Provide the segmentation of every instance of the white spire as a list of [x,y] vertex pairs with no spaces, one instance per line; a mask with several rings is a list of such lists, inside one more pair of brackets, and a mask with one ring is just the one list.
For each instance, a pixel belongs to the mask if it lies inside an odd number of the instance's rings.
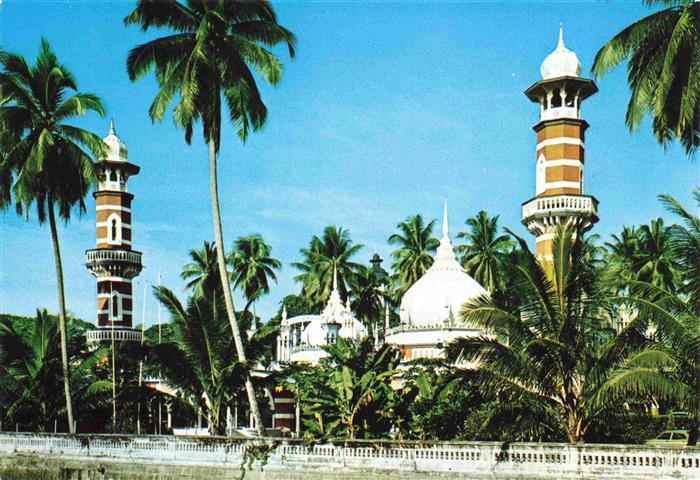
[[559,35],[558,44],[557,43],[557,48],[566,48],[565,45],[563,37],[563,25],[560,21]]
[[435,258],[436,261],[430,269],[437,268],[441,265],[444,266],[444,260],[448,261],[450,268],[454,267],[453,262],[459,268],[460,268],[455,259],[456,258],[449,236],[449,230],[447,206],[447,201],[445,198],[444,205],[442,231],[442,237],[438,246]]
[[337,267],[338,266],[334,265],[333,288],[333,291],[337,291],[338,290],[337,275]]
[[108,136],[109,135],[115,135],[116,137],[116,133],[113,118],[111,118],[110,121],[110,128]]
[[442,230],[443,238],[448,238],[449,230],[448,220],[447,207],[447,201],[445,198],[444,203],[443,219]]
[[287,326],[287,314],[286,305],[283,305],[281,323],[283,326]]

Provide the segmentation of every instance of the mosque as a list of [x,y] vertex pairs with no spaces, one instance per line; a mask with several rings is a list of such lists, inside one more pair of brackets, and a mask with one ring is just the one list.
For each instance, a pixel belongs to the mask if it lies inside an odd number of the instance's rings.
[[[533,127],[536,133],[536,175],[535,196],[522,204],[522,222],[535,237],[537,257],[551,267],[553,235],[557,225],[580,221],[585,231],[598,221],[598,201],[594,196],[584,194],[584,160],[586,121],[581,118],[581,103],[598,91],[594,81],[580,76],[581,65],[575,53],[565,47],[561,27],[557,48],[543,60],[540,71],[542,78],[527,89],[524,94],[539,107],[539,120]],[[133,328],[132,280],[142,270],[141,253],[131,249],[131,206],[134,195],[128,192],[128,178],[139,173],[139,167],[128,161],[128,149],[117,136],[113,125],[104,141],[108,147],[106,157],[97,160],[99,183],[94,196],[96,200],[96,248],[86,251],[88,269],[95,275],[97,284],[97,328],[87,334],[91,342],[141,341],[141,332]],[[405,360],[440,358],[446,344],[459,337],[481,335],[482,331],[461,321],[458,316],[463,304],[489,293],[459,265],[450,239],[447,206],[445,202],[442,224],[442,236],[431,267],[407,291],[400,301],[399,326],[390,329],[388,309],[384,320],[383,341],[399,348]],[[338,337],[359,340],[368,335],[368,330],[355,316],[338,291],[338,274],[334,272],[333,291],[320,315],[302,315],[289,318],[284,308],[277,343],[277,364],[298,363],[314,365],[326,355],[324,346],[334,343]],[[288,392],[269,393],[273,427],[299,431],[299,407]],[[380,266],[381,260],[376,253],[371,262],[376,275],[387,275]],[[267,375],[272,372],[260,371],[257,375]]]
[[[581,65],[575,53],[566,48],[561,27],[557,47],[543,62],[540,70],[542,78],[525,91],[526,97],[540,105],[540,120],[533,128],[537,134],[536,157],[536,192],[533,198],[524,202],[522,207],[523,223],[536,237],[537,256],[548,264],[552,262],[552,240],[557,226],[580,218],[585,232],[597,221],[597,200],[592,196],[583,194],[584,150],[584,136],[588,123],[580,117],[581,102],[595,93],[597,88],[593,80],[580,77]],[[400,325],[390,329],[387,319],[384,326],[384,341],[399,348],[404,360],[440,358],[445,345],[456,338],[482,335],[482,331],[459,320],[458,315],[462,305],[489,293],[459,265],[449,235],[448,212],[445,202],[442,224],[442,235],[432,266],[405,293],[400,302]],[[348,306],[344,306],[334,283],[333,293],[321,315],[303,315],[287,319],[285,309],[278,341],[278,361],[314,364],[326,355],[323,347],[338,337],[358,339],[367,334],[366,329],[353,315]]]

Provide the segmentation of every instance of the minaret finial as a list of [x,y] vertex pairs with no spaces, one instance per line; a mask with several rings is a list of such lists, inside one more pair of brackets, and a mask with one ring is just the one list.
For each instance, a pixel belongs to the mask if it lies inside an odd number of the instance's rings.
[[336,291],[337,291],[338,287],[337,278],[337,265],[334,265],[334,269],[333,284],[333,290]]
[[565,44],[563,38],[563,25],[560,21],[559,36],[557,48],[565,48]]
[[449,229],[448,222],[447,205],[447,201],[445,198],[444,203],[443,221],[442,230],[443,238],[447,238],[448,237]]
[[114,125],[114,121],[112,117],[110,120],[110,126],[109,135],[116,135],[115,127]]

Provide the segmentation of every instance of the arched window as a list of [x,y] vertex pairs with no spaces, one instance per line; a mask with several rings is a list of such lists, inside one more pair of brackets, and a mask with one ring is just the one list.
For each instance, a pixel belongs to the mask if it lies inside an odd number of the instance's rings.
[[573,108],[575,104],[575,96],[573,92],[570,92],[566,97],[565,102],[565,106],[568,107]]
[[551,107],[554,108],[561,107],[562,105],[562,97],[559,89],[555,89],[551,100]]
[[536,169],[536,194],[539,195],[545,191],[546,175],[545,158],[542,153],[537,160]]
[[108,218],[107,225],[107,229],[108,243],[117,244],[121,242],[121,218],[115,213]]
[[119,320],[121,315],[121,297],[119,293],[115,291],[111,295],[110,300],[109,311],[109,315],[111,320]]

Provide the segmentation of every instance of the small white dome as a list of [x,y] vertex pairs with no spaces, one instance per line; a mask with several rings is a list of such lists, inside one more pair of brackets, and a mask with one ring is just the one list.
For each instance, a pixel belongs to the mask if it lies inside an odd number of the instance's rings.
[[402,323],[414,327],[441,327],[447,322],[454,325],[463,304],[488,292],[466,272],[457,261],[448,234],[446,206],[443,221],[443,236],[437,251],[433,264],[423,276],[411,286],[401,300],[400,317]]
[[103,140],[108,147],[108,151],[106,160],[117,161],[126,161],[128,157],[128,150],[126,146],[116,134],[113,120],[110,123],[110,130],[107,136]]
[[541,75],[544,80],[566,76],[571,76],[578,77],[581,70],[581,64],[576,54],[572,51],[566,48],[563,38],[563,29],[560,27],[559,41],[556,49],[549,55],[545,59],[541,65]]
[[337,273],[334,271],[334,282],[332,291],[329,300],[321,314],[317,316],[306,326],[301,335],[301,343],[309,346],[316,347],[326,346],[327,342],[329,329],[328,324],[333,323],[341,324],[338,333],[339,337],[348,339],[359,340],[366,336],[368,332],[365,326],[354,317],[348,305],[343,305],[340,295],[337,288]]

